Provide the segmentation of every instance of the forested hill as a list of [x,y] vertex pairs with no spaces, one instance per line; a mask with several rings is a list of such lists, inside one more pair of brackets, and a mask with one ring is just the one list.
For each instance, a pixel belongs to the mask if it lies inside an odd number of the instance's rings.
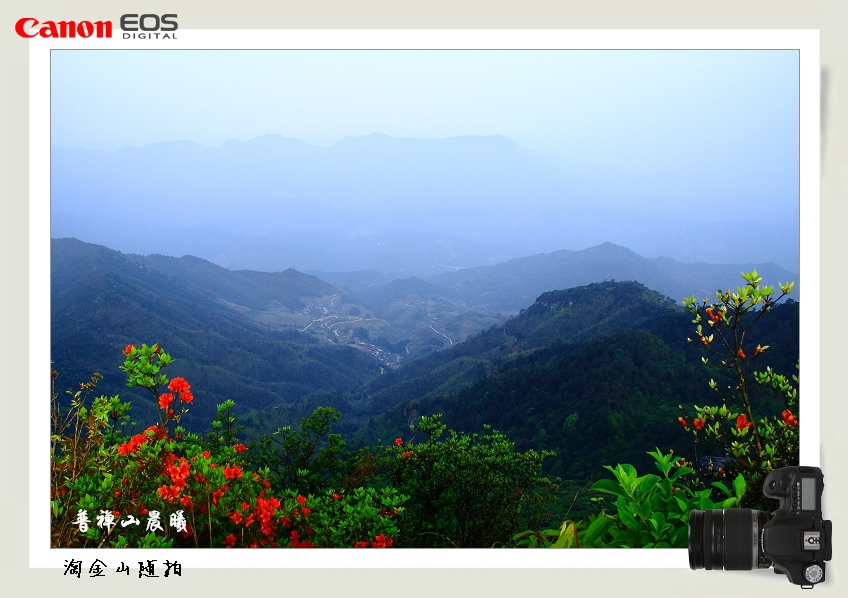
[[527,309],[501,326],[493,327],[462,343],[409,363],[366,384],[361,391],[362,406],[374,414],[406,400],[413,400],[479,381],[492,369],[521,352],[546,346],[554,342],[576,345],[613,332],[630,329],[654,329],[669,338],[681,333],[685,341],[687,317],[682,306],[636,282],[605,282],[569,289],[544,293]]
[[241,412],[283,405],[292,406],[309,393],[320,390],[338,394],[352,391],[379,372],[379,364],[365,352],[331,344],[293,330],[279,330],[258,324],[243,313],[262,302],[276,301],[280,304],[307,301],[309,297],[337,290],[314,277],[292,271],[275,274],[244,272],[230,272],[196,258],[137,257],[70,239],[52,240],[51,296],[52,367],[60,372],[59,389],[75,388],[96,370],[105,375],[98,391],[142,399],[133,401],[134,414],[152,407],[151,398],[126,387],[123,374],[117,367],[123,363],[123,349],[126,345],[158,342],[176,357],[170,375],[188,377],[205,398],[192,405],[189,427],[208,428],[215,414],[215,405],[227,399],[236,400]]
[[[691,315],[671,301],[637,283],[606,283],[542,294],[532,306],[500,327],[493,328],[454,348],[417,361],[368,383],[363,390],[361,403],[382,414],[372,418],[359,434],[363,444],[411,434],[409,426],[418,416],[442,413],[449,428],[480,433],[485,423],[506,433],[522,449],[555,449],[559,456],[549,464],[551,474],[577,480],[600,470],[602,465],[623,462],[650,467],[647,450],[678,448],[691,441],[677,423],[678,405],[704,404],[717,399],[706,383],[713,376],[722,384],[724,378],[701,363],[701,352],[685,339],[693,334]],[[759,369],[771,364],[778,371],[793,375],[798,358],[798,303],[788,302],[765,314],[746,342],[771,345]],[[774,400],[764,393],[760,400]]]

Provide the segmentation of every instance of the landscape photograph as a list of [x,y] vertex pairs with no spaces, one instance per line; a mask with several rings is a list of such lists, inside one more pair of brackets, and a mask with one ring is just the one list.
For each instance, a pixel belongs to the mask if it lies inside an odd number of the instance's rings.
[[686,548],[689,510],[740,507],[774,510],[760,490],[769,471],[798,463],[801,413],[799,344],[801,292],[799,52],[786,50],[52,50],[50,62],[50,546],[54,548]]

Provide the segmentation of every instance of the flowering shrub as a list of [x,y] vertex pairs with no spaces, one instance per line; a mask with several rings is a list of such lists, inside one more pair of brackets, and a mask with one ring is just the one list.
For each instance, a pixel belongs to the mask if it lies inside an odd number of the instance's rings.
[[268,468],[253,469],[247,459],[247,447],[238,441],[232,401],[219,405],[212,432],[207,438],[185,432],[178,423],[194,399],[189,382],[180,376],[169,380],[162,370],[173,361],[158,345],[126,346],[124,353],[128,385],[147,388],[158,408],[159,422],[138,433],[124,434],[130,403],[121,403],[118,397],[94,399],[90,409],[84,405],[95,389],[99,374],[72,394],[69,412],[62,412],[54,386],[52,414],[51,455],[51,545],[55,547],[315,547],[393,547],[405,498],[393,488],[357,488],[343,495],[331,490],[305,495],[294,488],[272,492]]
[[[699,305],[693,296],[683,301],[684,305],[693,314],[698,345],[710,355],[702,358],[703,363],[716,369],[731,382],[725,389],[714,378],[709,381],[709,387],[720,396],[721,404],[713,406],[694,406],[692,412],[678,418],[679,423],[687,430],[692,432],[696,443],[702,440],[715,446],[722,455],[732,456],[727,465],[701,475],[703,479],[713,477],[720,479],[741,472],[751,486],[760,487],[769,471],[797,463],[799,419],[796,404],[798,400],[798,376],[793,376],[791,381],[785,376],[775,373],[769,366],[762,372],[754,371],[754,362],[762,360],[770,346],[759,344],[751,346],[749,332],[773,306],[792,291],[794,283],[779,284],[779,293],[772,287],[761,285],[761,278],[754,272],[741,274],[747,283],[734,293],[729,290],[716,292],[716,301],[709,304],[707,298]],[[765,417],[762,412],[769,410],[769,405],[756,391],[770,388],[781,401],[783,412]],[[751,496],[750,507],[769,509],[762,498]]]

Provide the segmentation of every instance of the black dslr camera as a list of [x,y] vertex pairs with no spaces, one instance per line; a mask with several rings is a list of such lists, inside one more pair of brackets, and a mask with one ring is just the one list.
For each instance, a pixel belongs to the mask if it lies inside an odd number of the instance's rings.
[[763,489],[765,496],[779,500],[779,509],[772,513],[744,508],[720,510],[691,510],[688,529],[688,549],[690,568],[697,569],[750,570],[775,566],[775,573],[784,573],[792,583],[810,588],[825,580],[825,562],[832,558],[832,523],[822,519],[821,502],[823,487],[823,474],[820,468],[793,466],[775,470],[766,477]]

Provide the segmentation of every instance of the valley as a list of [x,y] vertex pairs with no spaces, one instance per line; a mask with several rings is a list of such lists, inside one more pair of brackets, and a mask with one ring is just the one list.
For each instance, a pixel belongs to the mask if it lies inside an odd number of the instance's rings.
[[[125,344],[159,343],[176,357],[174,372],[193,380],[205,400],[196,402],[184,421],[188,430],[207,430],[217,404],[234,399],[247,440],[298,421],[319,407],[333,407],[343,414],[336,427],[355,446],[370,446],[406,436],[420,416],[440,413],[451,428],[476,434],[485,423],[505,432],[518,448],[553,450],[560,456],[547,464],[547,472],[573,480],[595,471],[618,455],[637,465],[646,465],[651,442],[682,451],[687,437],[674,423],[679,402],[707,402],[711,397],[699,351],[685,340],[692,334],[691,317],[670,294],[687,284],[696,291],[735,283],[744,265],[693,265],[647,260],[622,247],[606,244],[578,252],[559,252],[427,278],[384,279],[371,273],[330,274],[335,283],[291,269],[276,273],[227,270],[199,258],[131,255],[70,239],[52,241],[52,355],[66,388],[98,371],[105,373],[99,390],[129,398],[142,415],[156,413],[151,399],[124,387],[118,367]],[[752,341],[770,344],[769,365],[782,372],[793,372],[798,359],[798,302],[790,301],[773,309]],[[761,272],[776,284],[792,275],[771,264],[760,264]],[[663,293],[626,278],[648,279]]]

